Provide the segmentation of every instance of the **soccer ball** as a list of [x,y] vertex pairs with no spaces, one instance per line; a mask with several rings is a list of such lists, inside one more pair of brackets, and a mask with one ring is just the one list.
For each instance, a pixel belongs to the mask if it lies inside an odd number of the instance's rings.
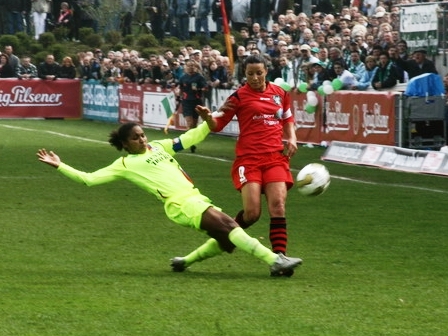
[[317,196],[323,193],[328,187],[330,183],[330,176],[329,172],[325,166],[319,163],[311,163],[302,168],[297,175],[296,180],[296,184],[298,188],[299,193],[303,195],[310,196]]

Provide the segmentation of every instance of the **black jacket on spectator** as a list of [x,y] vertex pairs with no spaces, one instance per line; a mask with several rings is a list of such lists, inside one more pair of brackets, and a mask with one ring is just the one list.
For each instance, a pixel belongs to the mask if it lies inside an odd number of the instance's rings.
[[17,78],[16,74],[13,68],[7,63],[5,65],[1,66],[0,71],[0,78]]
[[57,77],[59,78],[72,79],[76,78],[76,68],[73,66],[60,66],[59,68]]
[[377,89],[374,85],[374,83],[379,82],[381,83],[381,89],[390,88],[395,86],[400,79],[399,71],[398,71],[396,66],[392,60],[389,60],[388,64],[384,67],[379,66],[377,71],[374,76],[372,80],[372,86],[376,89]]
[[59,73],[59,64],[55,62],[52,64],[48,64],[47,62],[43,62],[39,64],[38,71],[38,77],[42,79],[46,79],[46,76],[51,75],[58,77]]
[[409,79],[420,75],[426,73],[431,73],[438,74],[438,73],[435,66],[433,62],[427,59],[423,61],[421,68],[416,61],[412,59],[404,60],[400,58],[396,58],[398,59],[394,59],[398,67],[399,67],[408,73]]

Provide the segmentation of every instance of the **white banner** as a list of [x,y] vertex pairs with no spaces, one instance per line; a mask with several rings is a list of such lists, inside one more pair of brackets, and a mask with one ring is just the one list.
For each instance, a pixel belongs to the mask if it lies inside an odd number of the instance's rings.
[[438,151],[415,150],[397,147],[380,145],[337,141],[332,141],[322,157],[323,160],[340,162],[352,164],[373,166],[391,170],[440,175],[448,175],[448,154]]

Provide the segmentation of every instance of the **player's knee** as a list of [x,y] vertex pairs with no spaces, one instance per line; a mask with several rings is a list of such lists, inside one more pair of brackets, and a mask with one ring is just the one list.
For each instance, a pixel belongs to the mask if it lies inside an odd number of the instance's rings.
[[244,215],[244,222],[249,226],[253,224],[258,221],[261,215],[261,212],[258,210],[245,210]]

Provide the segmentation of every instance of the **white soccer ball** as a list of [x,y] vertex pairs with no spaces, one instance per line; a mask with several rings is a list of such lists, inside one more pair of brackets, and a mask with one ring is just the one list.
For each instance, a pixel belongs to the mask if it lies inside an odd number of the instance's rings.
[[326,167],[322,164],[318,163],[311,163],[302,168],[297,175],[296,179],[296,183],[299,193],[303,195],[310,196],[317,196],[321,194],[329,187],[330,183],[330,176],[329,172]]

